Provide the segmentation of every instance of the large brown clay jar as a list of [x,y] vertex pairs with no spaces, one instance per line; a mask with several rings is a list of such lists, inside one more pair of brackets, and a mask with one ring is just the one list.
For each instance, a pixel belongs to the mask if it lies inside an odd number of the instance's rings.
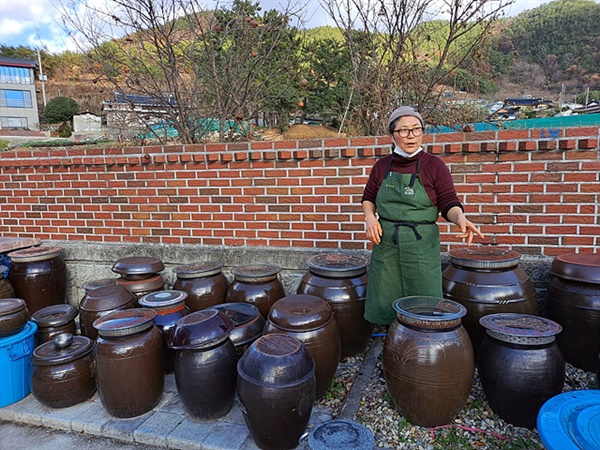
[[79,306],[80,316],[80,334],[88,337],[93,340],[97,339],[98,334],[93,325],[95,320],[112,312],[125,309],[133,308],[136,303],[136,297],[129,291],[123,287],[118,285],[108,285],[91,290],[86,293]]
[[37,329],[35,336],[35,343],[36,347],[44,343],[52,341],[55,337],[61,334],[66,333],[73,335],[77,334],[77,328],[75,320],[79,312],[77,308],[69,304],[62,304],[58,305],[53,305],[40,309],[31,316],[31,320],[36,323]]
[[397,300],[392,304],[398,316],[388,329],[384,343],[383,358],[384,373],[388,391],[401,414],[413,425],[432,427],[449,423],[456,417],[466,402],[471,389],[474,375],[474,358],[472,346],[468,335],[461,323],[461,319],[466,313],[466,309],[458,303],[434,297],[405,297]]
[[547,290],[545,309],[545,316],[561,325],[563,330],[557,337],[558,345],[566,361],[578,368],[591,372],[596,371],[597,357],[600,352],[600,254],[596,253],[584,254],[566,253],[556,256],[550,268],[552,278]]
[[341,357],[352,356],[364,350],[371,336],[374,325],[364,319],[364,312],[368,277],[367,272],[368,260],[362,257],[337,253],[315,255],[308,260],[309,271],[305,273],[297,289],[297,293],[315,295],[327,301],[333,311],[340,335],[342,348]]
[[96,391],[96,386],[93,367],[94,362],[92,353],[94,342],[84,336],[74,336],[69,333],[63,333],[55,337],[52,341],[46,342],[39,346],[33,351],[32,360],[33,368],[31,380],[32,393],[39,402],[51,408],[63,408],[73,406],[83,402],[92,396]]
[[232,271],[234,278],[228,289],[226,298],[226,302],[244,302],[252,304],[258,308],[262,316],[266,319],[269,313],[271,306],[278,300],[285,296],[285,291],[283,285],[278,277],[281,268],[275,265],[258,264],[254,265],[246,265],[233,268]]
[[329,389],[339,363],[341,352],[341,342],[337,325],[329,304],[319,297],[305,294],[294,294],[278,300],[271,309],[262,335],[280,333],[287,334],[296,338],[303,343],[316,365],[316,399],[323,398]]
[[112,312],[96,320],[93,325],[99,333],[94,348],[94,355],[96,363],[96,382],[100,400],[107,412],[113,416],[120,418],[129,418],[141,415],[152,410],[159,403],[164,387],[164,359],[162,334],[153,321],[157,312],[147,308],[133,308]]
[[262,449],[293,449],[297,447],[300,439],[308,424],[315,399],[315,363],[301,342],[293,336],[275,333],[263,336],[253,343],[244,354],[237,365],[238,381],[237,386],[239,405],[249,430],[257,446]]
[[449,251],[450,265],[443,271],[442,278],[444,297],[448,299],[459,303],[466,307],[467,313],[462,320],[462,324],[469,334],[473,347],[475,356],[486,335],[478,320],[485,315],[497,313],[516,313],[537,315],[539,311],[535,287],[530,277],[517,265],[521,256],[517,251],[493,247],[461,247]]
[[184,291],[188,294],[186,301],[187,306],[191,312],[199,311],[225,302],[229,283],[226,277],[222,272],[223,263],[216,261],[209,261],[174,267],[173,271],[176,275],[176,279],[173,285],[173,289]]
[[52,305],[65,303],[67,296],[67,270],[66,265],[61,255],[61,248],[55,247],[32,247],[15,251],[8,254],[11,259],[11,268],[9,272],[9,280],[15,291],[17,297],[24,299],[31,314],[44,307]]

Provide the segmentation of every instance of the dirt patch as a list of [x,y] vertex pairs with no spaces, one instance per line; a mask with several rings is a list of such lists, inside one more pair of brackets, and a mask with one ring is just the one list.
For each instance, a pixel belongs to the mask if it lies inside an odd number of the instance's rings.
[[276,128],[267,129],[260,132],[262,139],[267,141],[288,140],[295,140],[314,139],[327,138],[346,137],[345,133],[338,134],[338,130],[328,127],[318,125],[294,124],[284,132]]

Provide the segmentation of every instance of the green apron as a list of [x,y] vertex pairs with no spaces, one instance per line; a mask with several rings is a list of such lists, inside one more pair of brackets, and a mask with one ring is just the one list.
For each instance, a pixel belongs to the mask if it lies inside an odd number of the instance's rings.
[[418,295],[442,297],[442,284],[439,230],[436,221],[439,214],[438,209],[432,204],[420,179],[420,159],[415,174],[401,174],[390,171],[391,160],[375,201],[380,222],[383,232],[381,242],[373,247],[369,273],[365,309],[365,319],[372,323],[389,325],[395,320],[396,314],[392,306],[393,301],[402,297]]

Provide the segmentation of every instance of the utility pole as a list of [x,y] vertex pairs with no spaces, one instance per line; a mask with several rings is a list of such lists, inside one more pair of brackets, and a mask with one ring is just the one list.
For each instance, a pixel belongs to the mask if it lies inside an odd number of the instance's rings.
[[41,82],[42,93],[44,109],[46,106],[46,99],[45,86],[45,82],[47,78],[43,73],[42,63],[41,58],[41,56],[39,48],[37,50],[39,69],[39,79]]

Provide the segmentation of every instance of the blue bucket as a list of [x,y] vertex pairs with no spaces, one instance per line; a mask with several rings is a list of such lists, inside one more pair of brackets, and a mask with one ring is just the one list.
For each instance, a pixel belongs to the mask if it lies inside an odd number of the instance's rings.
[[34,334],[37,330],[37,326],[34,322],[29,321],[21,332],[11,336],[0,338],[0,408],[16,402],[22,399],[30,393],[30,377],[32,366],[30,361],[30,357],[34,349]]

